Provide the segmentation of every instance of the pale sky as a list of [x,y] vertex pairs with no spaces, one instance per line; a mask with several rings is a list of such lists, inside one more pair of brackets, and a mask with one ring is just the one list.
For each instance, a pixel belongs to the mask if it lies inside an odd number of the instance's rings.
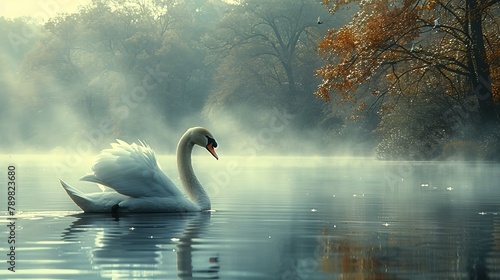
[[13,18],[24,16],[30,16],[43,21],[54,16],[59,13],[69,13],[78,11],[78,6],[89,3],[91,0],[0,0],[0,17]]

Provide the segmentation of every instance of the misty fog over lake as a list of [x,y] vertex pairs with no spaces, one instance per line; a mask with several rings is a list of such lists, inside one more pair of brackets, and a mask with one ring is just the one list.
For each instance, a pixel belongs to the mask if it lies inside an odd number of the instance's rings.
[[[0,279],[491,279],[500,278],[500,162],[500,34],[499,2],[494,0],[412,1],[214,0],[92,0],[75,2],[44,1],[0,2],[0,161],[3,173],[0,201]],[[107,213],[86,213],[73,200],[80,192],[106,194],[112,190],[133,199],[154,190],[175,195],[168,180],[158,175],[160,168],[188,200],[174,199],[165,204],[180,213],[127,213],[127,209],[157,209],[152,199],[139,206],[119,200],[100,200]],[[101,192],[103,182],[119,182]],[[205,205],[200,195],[211,199]]]
[[[64,158],[39,158],[27,156],[13,158],[19,169],[19,193],[17,197],[21,211],[17,214],[18,256],[19,264],[15,273],[8,271],[5,263],[0,272],[1,278],[124,279],[334,279],[412,278],[441,279],[495,278],[499,275],[500,241],[497,181],[499,164],[484,163],[382,162],[366,158],[278,157],[251,158],[243,157],[222,157],[215,165],[210,157],[200,156],[194,158],[196,171],[212,198],[213,212],[173,214],[130,214],[115,218],[108,214],[83,214],[60,187],[58,180],[48,166]],[[162,155],[159,162],[176,183],[174,157]],[[97,190],[96,185],[77,181],[78,176],[72,174],[67,180],[88,193]],[[76,175],[86,172],[87,166],[72,169]],[[238,166],[229,173],[228,166]],[[0,207],[5,208],[7,203],[0,201]],[[2,228],[2,237],[8,233]],[[7,223],[4,215],[1,223]]]

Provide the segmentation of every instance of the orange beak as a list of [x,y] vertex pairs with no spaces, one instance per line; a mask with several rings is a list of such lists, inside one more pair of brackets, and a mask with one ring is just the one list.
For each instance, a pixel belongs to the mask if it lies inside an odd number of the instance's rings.
[[213,145],[213,143],[209,143],[206,147],[206,148],[218,161],[218,155],[216,154],[215,149]]

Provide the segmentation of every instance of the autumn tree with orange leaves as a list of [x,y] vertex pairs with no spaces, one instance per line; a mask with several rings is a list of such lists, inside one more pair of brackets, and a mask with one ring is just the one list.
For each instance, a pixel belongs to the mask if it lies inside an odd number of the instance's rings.
[[[342,100],[358,100],[361,85],[381,101],[389,94],[402,96],[434,88],[458,105],[464,111],[474,111],[470,108],[475,106],[475,111],[480,117],[480,124],[498,123],[499,119],[500,85],[500,15],[498,0],[453,0],[449,1],[433,0],[322,0],[332,14],[346,7],[351,8],[357,5],[358,10],[351,22],[338,29],[330,29],[319,46],[319,51],[329,62],[316,72],[323,79],[314,94],[328,102],[331,98],[333,92],[339,93]],[[468,104],[472,99],[474,106]]]

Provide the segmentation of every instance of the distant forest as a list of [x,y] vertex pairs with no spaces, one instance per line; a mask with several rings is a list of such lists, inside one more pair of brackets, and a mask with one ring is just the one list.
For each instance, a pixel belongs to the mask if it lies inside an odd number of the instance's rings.
[[75,151],[94,153],[118,138],[130,141],[144,140],[161,153],[173,153],[179,136],[190,126],[203,125],[210,129],[230,154],[274,153],[300,155],[353,155],[376,156],[381,159],[407,159],[414,160],[451,159],[500,160],[499,102],[500,98],[500,12],[497,0],[409,1],[378,1],[254,0],[230,1],[95,0],[72,14],[61,14],[42,24],[30,18],[0,19],[0,96],[0,142],[3,153]]

